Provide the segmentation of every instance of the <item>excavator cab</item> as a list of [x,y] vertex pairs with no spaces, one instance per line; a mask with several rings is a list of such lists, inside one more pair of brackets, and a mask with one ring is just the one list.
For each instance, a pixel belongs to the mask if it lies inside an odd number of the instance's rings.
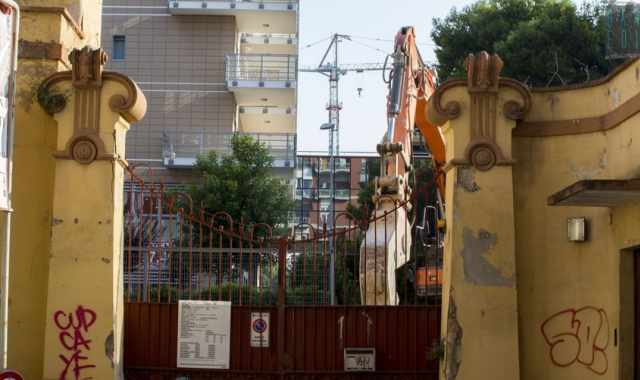
[[414,256],[416,268],[415,279],[416,296],[420,297],[437,297],[441,295],[442,289],[442,269],[443,245],[442,232],[438,225],[441,219],[438,208],[433,205],[427,205],[422,208],[422,213],[419,224],[414,227],[416,240],[419,244],[415,248]]

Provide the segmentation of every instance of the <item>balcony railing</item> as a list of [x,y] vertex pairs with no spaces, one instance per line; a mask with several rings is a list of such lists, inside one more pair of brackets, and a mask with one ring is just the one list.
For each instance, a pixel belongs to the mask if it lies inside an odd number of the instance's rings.
[[190,14],[191,12],[204,13],[208,11],[262,11],[260,10],[281,12],[292,11],[297,11],[298,7],[298,0],[168,0],[169,10],[175,13],[186,13]]
[[[336,161],[334,165],[336,174],[338,172],[349,172],[350,170],[350,166],[347,162],[341,161],[343,162]],[[322,173],[329,173],[330,171],[330,167],[328,163],[325,164],[325,162],[321,162],[319,171]]]
[[253,44],[260,45],[264,44],[279,45],[297,45],[298,41],[295,34],[281,34],[259,33],[245,33],[247,32],[241,34],[241,43],[246,44]]
[[231,145],[232,139],[235,135],[250,136],[266,146],[273,159],[273,168],[295,168],[296,134],[242,133],[230,133],[220,134],[207,131],[193,132],[166,131],[164,135],[163,160],[166,167],[191,167],[195,165],[197,156],[213,151],[220,155],[227,155],[231,153]]
[[[305,189],[297,188],[296,191],[296,199],[300,200],[304,198],[307,199],[316,199],[316,197],[323,199],[327,199],[331,198],[331,191],[328,189]],[[350,200],[351,196],[351,190],[347,189],[335,189],[335,196],[336,200],[341,200],[343,201]]]
[[265,106],[239,106],[239,113],[241,114],[254,115],[258,114],[265,115],[279,115],[281,116],[286,115],[290,115],[292,116],[296,114],[296,109],[293,107],[266,106]]
[[294,87],[297,79],[297,65],[298,61],[297,56],[291,55],[264,55],[230,54],[226,56],[226,77],[227,83],[230,88],[239,87],[280,87],[289,88]]

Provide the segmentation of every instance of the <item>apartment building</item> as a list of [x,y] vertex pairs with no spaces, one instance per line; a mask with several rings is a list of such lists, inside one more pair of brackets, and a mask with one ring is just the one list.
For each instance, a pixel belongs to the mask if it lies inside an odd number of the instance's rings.
[[[294,216],[295,225],[310,225],[315,228],[321,228],[331,214],[331,209],[335,210],[336,214],[346,211],[349,204],[357,206],[358,202],[358,196],[363,187],[373,178],[379,174],[379,157],[375,154],[359,154],[352,156],[345,155],[335,158],[334,182],[335,186],[335,204],[331,203],[330,171],[329,158],[325,155],[320,155],[316,153],[300,153],[297,160],[295,205]],[[337,222],[348,224],[348,219],[342,218]]]
[[111,57],[106,69],[121,72],[133,78],[145,92],[150,107],[144,121],[133,126],[127,138],[127,160],[140,168],[152,168],[155,177],[161,177],[165,183],[181,183],[190,181],[193,167],[199,154],[214,150],[220,154],[229,153],[233,134],[249,134],[266,145],[274,158],[273,172],[292,181],[295,169],[299,0],[103,0],[102,45]]
[[[334,186],[335,190],[334,205],[331,200],[330,160],[326,153],[314,152],[298,152],[295,185],[296,189],[295,200],[295,207],[292,218],[293,225],[310,225],[315,228],[322,227],[331,213],[332,208],[338,214],[347,210],[349,204],[358,206],[358,196],[363,187],[380,174],[380,156],[374,152],[360,152],[344,153],[334,159]],[[431,156],[427,148],[424,138],[419,131],[415,130],[412,137],[413,162],[430,160]],[[348,223],[347,219],[341,218],[337,222]]]

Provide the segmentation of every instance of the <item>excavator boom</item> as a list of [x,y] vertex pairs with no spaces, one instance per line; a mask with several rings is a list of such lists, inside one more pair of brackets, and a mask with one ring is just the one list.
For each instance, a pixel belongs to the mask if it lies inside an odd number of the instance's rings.
[[[376,179],[376,192],[374,196],[375,211],[373,217],[380,220],[384,219],[384,223],[371,223],[360,250],[360,282],[362,300],[365,305],[392,305],[400,303],[396,290],[395,271],[410,261],[414,225],[409,220],[412,203],[412,192],[409,176],[413,169],[412,160],[412,139],[414,128],[418,128],[424,139],[432,156],[435,168],[435,176],[438,194],[438,200],[442,199],[445,188],[444,176],[440,174],[445,161],[445,144],[439,128],[428,123],[425,112],[428,100],[435,93],[435,75],[424,63],[417,48],[414,27],[405,27],[396,35],[394,53],[390,56],[393,60],[393,66],[388,80],[389,88],[387,118],[388,128],[382,143],[378,145],[377,150],[382,159],[381,176]],[[416,268],[416,287],[427,286],[426,281],[433,276],[423,268]],[[442,214],[443,208],[441,204],[434,208],[437,214]],[[399,240],[404,244],[396,244]]]

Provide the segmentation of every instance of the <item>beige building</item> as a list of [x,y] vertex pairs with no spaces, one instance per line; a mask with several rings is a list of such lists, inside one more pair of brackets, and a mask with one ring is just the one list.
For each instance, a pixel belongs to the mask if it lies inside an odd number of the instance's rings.
[[187,179],[198,155],[213,150],[222,154],[229,152],[230,140],[234,133],[249,134],[268,145],[274,160],[274,171],[292,181],[295,166],[298,41],[298,0],[239,1],[235,0],[194,1],[186,0],[103,0],[102,46],[111,56],[108,69],[124,73],[138,82],[148,96],[149,116],[132,130],[127,139],[127,159],[133,166],[153,168],[153,172],[167,183],[181,182]]

